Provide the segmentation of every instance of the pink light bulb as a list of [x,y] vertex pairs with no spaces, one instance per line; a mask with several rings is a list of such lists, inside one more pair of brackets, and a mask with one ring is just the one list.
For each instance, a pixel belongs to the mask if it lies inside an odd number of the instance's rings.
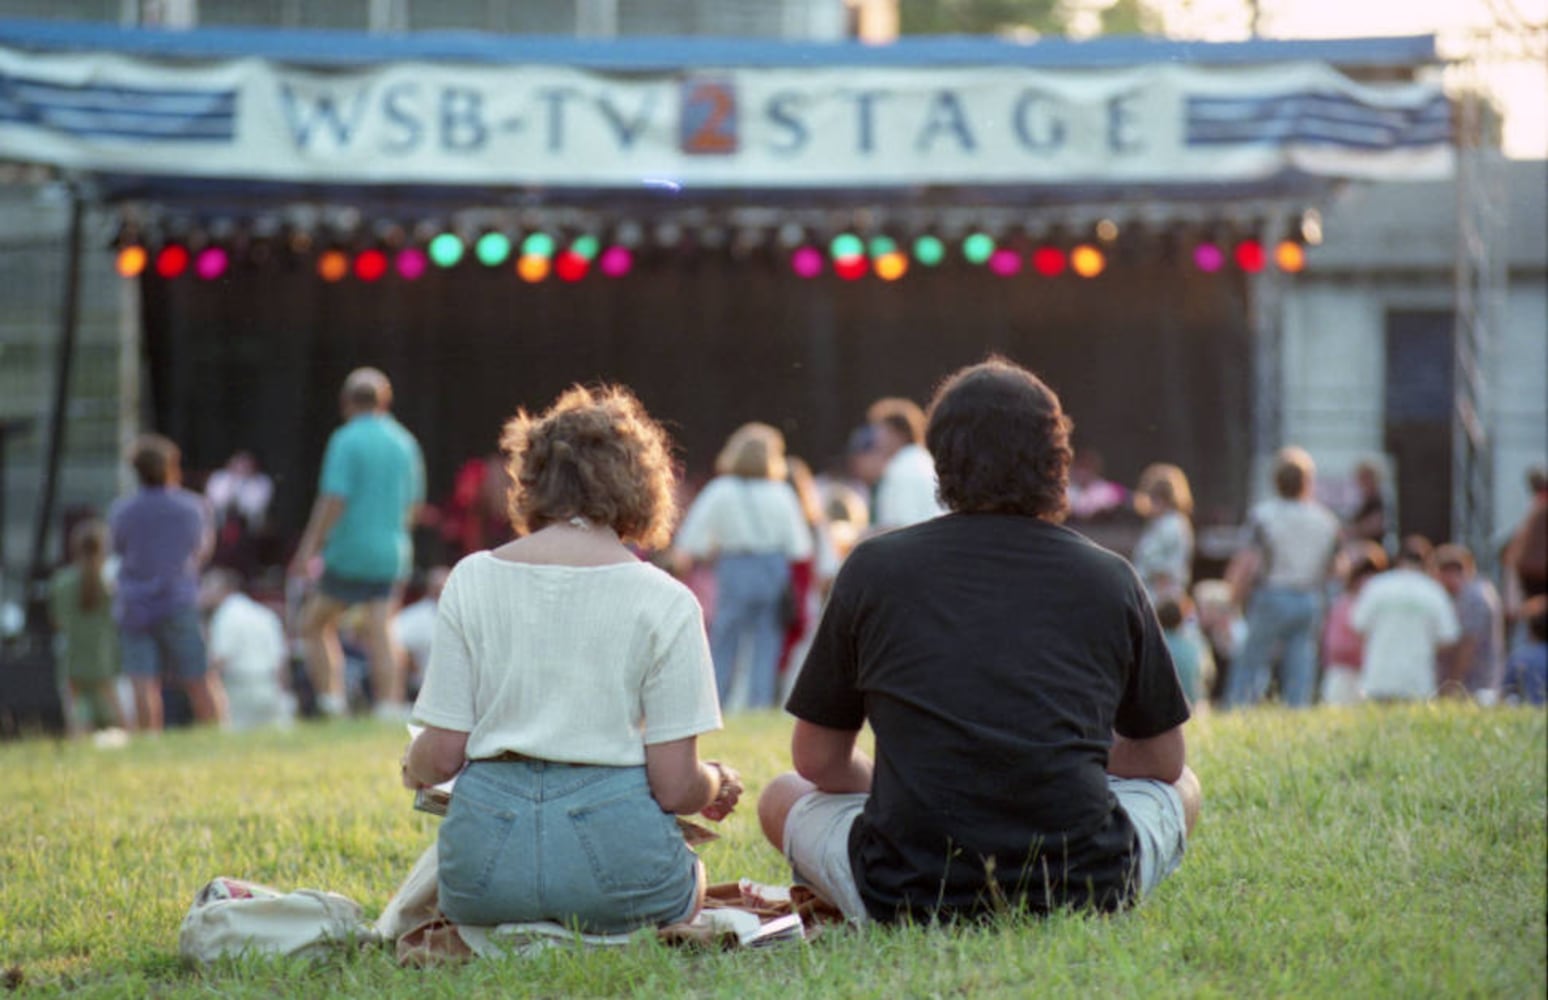
[[395,267],[400,276],[408,280],[416,280],[424,274],[428,267],[428,258],[423,251],[415,247],[408,247],[398,253],[395,260]]
[[800,277],[809,279],[818,276],[823,270],[823,254],[815,248],[810,246],[803,246],[796,249],[791,255],[791,265],[794,272]]
[[229,262],[229,256],[223,248],[217,247],[209,247],[200,251],[195,261],[195,270],[198,277],[204,280],[216,280],[226,272]]
[[625,276],[631,271],[633,262],[631,252],[625,247],[616,245],[608,248],[601,254],[598,264],[600,270],[606,277],[617,278]]
[[1006,248],[1001,248],[994,251],[988,262],[990,270],[997,275],[1003,277],[1009,277],[1019,273],[1022,264],[1020,255],[1013,250]]

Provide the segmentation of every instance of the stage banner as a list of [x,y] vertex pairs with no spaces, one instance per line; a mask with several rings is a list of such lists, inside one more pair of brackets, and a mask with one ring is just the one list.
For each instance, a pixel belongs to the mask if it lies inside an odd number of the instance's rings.
[[184,65],[105,54],[41,54],[0,47],[0,159],[44,163],[77,170],[163,177],[245,178],[280,182],[527,186],[558,188],[866,188],[932,185],[1137,185],[1259,181],[1294,174],[1358,178],[1443,177],[1450,169],[1451,106],[1435,84],[1361,85],[1324,64],[1297,63],[1235,68],[1158,64],[1120,70],[1021,69],[1017,67],[741,69],[619,74],[544,66],[476,66],[406,62],[319,73],[254,59]]

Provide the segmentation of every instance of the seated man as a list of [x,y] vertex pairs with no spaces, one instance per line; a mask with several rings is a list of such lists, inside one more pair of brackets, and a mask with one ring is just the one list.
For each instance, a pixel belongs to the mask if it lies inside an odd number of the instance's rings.
[[[855,921],[971,917],[1011,906],[1041,912],[1063,907],[1118,908],[1141,898],[1177,867],[1200,804],[1200,784],[1186,765],[1182,729],[1189,710],[1143,585],[1127,562],[1058,524],[1066,505],[1070,424],[1052,391],[1025,369],[998,359],[959,371],[942,386],[931,408],[927,438],[949,515],[864,541],[845,562],[788,707],[797,718],[792,744],[795,773],[777,777],[759,799],[764,834],[786,854],[796,875]],[[876,765],[855,744],[866,720],[876,734]]]

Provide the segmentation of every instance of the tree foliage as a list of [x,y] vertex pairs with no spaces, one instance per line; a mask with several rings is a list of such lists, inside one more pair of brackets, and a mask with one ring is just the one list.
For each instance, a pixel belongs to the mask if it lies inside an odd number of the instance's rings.
[[[1069,12],[1063,0],[899,0],[900,30],[902,34],[943,34],[986,35],[1028,30],[1039,35],[1064,35],[1069,31]],[[1147,0],[1116,0],[1098,12],[1102,34],[1155,34],[1161,31],[1161,17]]]
[[1064,29],[1059,0],[899,0],[900,31],[904,34],[952,34],[979,35],[1000,33],[1020,28],[1033,30],[1041,34],[1062,34]]

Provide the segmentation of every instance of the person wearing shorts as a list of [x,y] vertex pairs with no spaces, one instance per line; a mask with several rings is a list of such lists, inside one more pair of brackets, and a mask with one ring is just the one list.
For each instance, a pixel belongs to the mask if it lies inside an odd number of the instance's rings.
[[317,500],[290,569],[293,577],[310,578],[321,555],[321,576],[301,612],[301,628],[308,668],[320,711],[327,716],[343,715],[347,709],[343,673],[343,653],[338,634],[339,618],[351,607],[364,606],[363,630],[376,714],[383,718],[407,719],[403,672],[391,638],[390,621],[412,564],[411,525],[425,493],[423,458],[415,437],[391,416],[392,387],[386,376],[375,368],[360,368],[347,376],[340,396],[345,423],[332,434],[325,452]]
[[[795,770],[772,781],[758,801],[763,833],[791,862],[793,874],[857,922],[976,918],[1008,910],[1119,909],[1143,899],[1179,866],[1202,799],[1198,779],[1186,766],[1182,727],[1190,711],[1145,588],[1128,562],[1059,524],[1066,505],[1070,424],[1053,392],[1029,371],[997,359],[959,371],[944,383],[931,406],[926,437],[948,515],[866,540],[852,552],[840,573],[787,708],[796,718],[791,750]],[[876,762],[856,746],[866,722],[875,734]]]
[[138,438],[130,458],[141,486],[138,492],[115,503],[108,516],[114,551],[120,558],[113,612],[119,629],[122,667],[133,688],[137,728],[157,732],[163,727],[162,677],[171,676],[186,689],[196,722],[220,722],[225,716],[225,698],[218,676],[209,672],[197,609],[198,571],[214,549],[213,520],[207,503],[198,495],[181,487],[180,449],[171,440],[151,433]]

